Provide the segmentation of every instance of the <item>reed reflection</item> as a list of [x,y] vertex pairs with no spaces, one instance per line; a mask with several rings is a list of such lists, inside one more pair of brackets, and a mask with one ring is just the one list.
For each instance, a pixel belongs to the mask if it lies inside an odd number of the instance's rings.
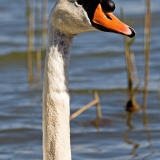
[[137,156],[136,152],[137,150],[140,146],[140,144],[135,142],[132,140],[130,140],[129,136],[132,131],[134,128],[134,126],[132,124],[132,119],[133,113],[127,113],[127,115],[126,124],[128,128],[124,133],[124,140],[128,145],[132,145],[133,147],[130,154],[134,156],[130,159],[132,159]]
[[152,139],[151,131],[148,127],[149,121],[147,113],[147,105],[146,107],[147,103],[147,98],[146,98],[148,94],[148,91],[147,91],[143,93],[147,95],[144,95],[145,99],[144,98],[145,102],[143,102],[143,106],[144,104],[142,111],[143,122],[143,126],[144,128],[143,129],[146,135],[147,135],[148,147],[147,148],[149,151],[148,155],[147,155],[142,159],[145,160],[156,152],[154,150],[152,147],[152,142],[153,144]]

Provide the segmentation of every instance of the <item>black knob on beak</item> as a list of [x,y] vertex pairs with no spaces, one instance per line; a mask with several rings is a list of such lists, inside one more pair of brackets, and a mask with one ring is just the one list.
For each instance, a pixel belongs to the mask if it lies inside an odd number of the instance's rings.
[[111,0],[100,0],[101,5],[103,10],[104,10],[108,12],[113,12],[115,9],[115,3]]

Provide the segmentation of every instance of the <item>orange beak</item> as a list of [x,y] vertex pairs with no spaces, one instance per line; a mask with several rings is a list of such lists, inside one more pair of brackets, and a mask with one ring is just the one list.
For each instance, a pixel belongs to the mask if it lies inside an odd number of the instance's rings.
[[130,27],[122,22],[115,16],[114,15],[113,13],[109,12],[103,11],[101,6],[99,3],[94,13],[94,15],[92,21],[97,25],[103,27],[101,28],[105,28],[101,30],[105,30],[106,28],[106,31],[113,32],[125,35],[130,37],[134,37],[135,35],[135,31]]

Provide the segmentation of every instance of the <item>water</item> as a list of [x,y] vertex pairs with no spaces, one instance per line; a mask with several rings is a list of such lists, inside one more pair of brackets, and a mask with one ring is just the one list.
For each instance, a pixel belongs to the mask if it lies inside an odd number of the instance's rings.
[[[159,54],[160,48],[159,43],[160,27],[160,4],[159,0],[154,0],[152,3],[152,28],[151,32],[152,36],[151,46],[150,79],[148,100],[146,112],[140,111],[130,116],[125,111],[125,106],[127,99],[127,80],[123,41],[123,36],[114,34],[99,32],[93,32],[82,34],[74,38],[74,42],[72,46],[70,67],[69,74],[69,86],[71,98],[71,114],[79,108],[93,100],[93,89],[99,90],[99,94],[103,118],[99,127],[95,124],[96,114],[95,106],[91,108],[71,122],[71,132],[72,154],[73,159],[79,160],[83,159],[88,160],[107,160],[105,159],[114,160],[156,160],[160,159],[160,129],[159,125],[160,117],[160,98],[158,92],[158,83],[160,76],[159,72],[160,64],[159,62],[160,58]],[[27,84],[26,58],[25,53],[27,40],[25,36],[25,2],[20,0],[13,1],[9,0],[1,0],[0,11],[0,104],[0,160],[27,160],[29,159],[38,160],[42,159],[42,105],[42,84],[40,87],[35,85],[31,86]],[[135,55],[140,83],[140,87],[139,91],[136,95],[136,100],[139,105],[142,105],[143,95],[143,71],[144,67],[143,48],[143,37],[144,5],[143,1],[135,1],[115,0],[116,6],[115,14],[119,16],[120,9],[122,6],[127,19],[131,20],[133,28],[136,30],[137,35],[134,43],[131,48]],[[50,0],[48,12],[50,11],[53,1]]]

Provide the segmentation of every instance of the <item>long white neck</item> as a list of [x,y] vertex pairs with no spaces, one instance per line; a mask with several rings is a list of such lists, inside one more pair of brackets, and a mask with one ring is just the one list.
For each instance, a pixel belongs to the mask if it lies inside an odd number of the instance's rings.
[[68,80],[67,75],[68,70],[69,54],[70,47],[72,40],[72,36],[66,36],[57,31],[50,27],[48,34],[48,48],[46,57],[44,75],[43,98],[43,160],[71,160],[70,137],[70,125],[69,121],[70,111],[69,103],[68,86]]

